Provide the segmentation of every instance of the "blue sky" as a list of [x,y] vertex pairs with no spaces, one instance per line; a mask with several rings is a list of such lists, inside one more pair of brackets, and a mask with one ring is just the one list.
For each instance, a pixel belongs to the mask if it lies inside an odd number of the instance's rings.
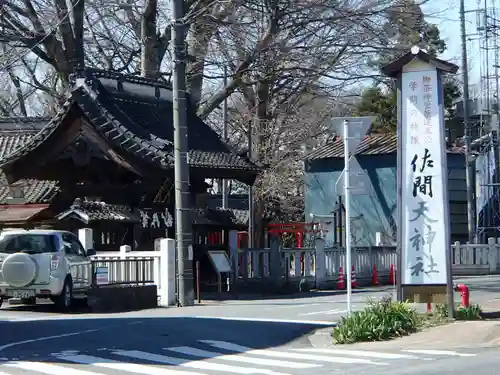
[[[448,50],[441,56],[443,59],[450,60],[460,66],[461,64],[461,48],[459,10],[460,0],[430,0],[422,7],[428,21],[438,25],[443,39],[447,42]],[[472,85],[479,83],[480,71],[479,46],[477,41],[473,40],[468,40],[468,60],[470,79]],[[466,24],[467,34],[472,34],[477,33],[476,13],[466,13]],[[484,8],[484,0],[465,0],[465,5],[466,11]],[[500,0],[488,0],[488,7],[493,7],[494,3],[498,8],[498,18],[500,18]],[[468,39],[477,39],[477,36],[472,36]]]

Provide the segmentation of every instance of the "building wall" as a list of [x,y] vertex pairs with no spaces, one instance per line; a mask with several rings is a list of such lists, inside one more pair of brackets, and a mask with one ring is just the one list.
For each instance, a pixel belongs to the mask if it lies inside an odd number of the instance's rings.
[[[363,155],[357,158],[361,167],[367,172],[370,182],[368,189],[370,195],[352,196],[352,224],[351,228],[355,244],[359,246],[366,246],[375,245],[376,232],[381,232],[386,240],[395,242],[396,236],[395,226],[396,214],[396,154],[387,155]],[[338,203],[338,196],[335,185],[344,167],[344,160],[337,158],[316,160],[306,162],[305,185],[305,214],[308,221],[313,220],[311,215],[330,215]],[[457,154],[448,154],[449,193],[451,222],[452,241],[467,241],[467,214],[465,169],[463,155]],[[327,243],[333,243],[333,233],[331,229],[326,235]]]

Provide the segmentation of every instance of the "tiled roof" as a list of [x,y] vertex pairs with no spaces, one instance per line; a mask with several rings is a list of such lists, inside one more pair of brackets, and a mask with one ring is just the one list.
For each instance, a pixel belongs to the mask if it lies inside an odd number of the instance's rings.
[[[130,223],[140,223],[140,216],[132,211],[129,206],[111,204],[101,201],[84,200],[77,198],[69,209],[56,216],[58,220],[62,220],[75,218],[84,222],[87,224],[93,221],[114,221]],[[220,208],[214,209],[207,208],[205,209],[193,209],[193,224],[198,225],[210,225],[231,227],[245,225],[247,221],[247,216],[246,212],[238,212],[241,210],[221,209]]]
[[127,206],[110,204],[100,201],[82,200],[78,198],[74,202],[70,208],[57,216],[58,220],[61,220],[69,218],[76,218],[88,224],[89,222],[98,221],[116,221],[130,223],[139,223],[140,219],[139,215],[133,213],[131,209]]
[[[75,98],[89,118],[93,120],[95,126],[100,126],[107,137],[132,152],[152,161],[158,161],[171,167],[173,166],[173,148],[174,136],[172,98],[172,89],[167,85],[134,76],[127,76],[105,71],[93,70],[88,70],[78,75],[85,78],[86,85],[78,87],[73,93]],[[232,152],[224,143],[213,129],[199,118],[191,109],[187,112],[188,130],[189,163],[193,167],[247,170],[259,171],[257,167],[244,158]]]
[[[174,138],[172,99],[172,91],[170,87],[158,82],[134,76],[127,76],[112,72],[87,69],[72,76],[73,91],[61,110],[43,129],[12,154],[2,154],[0,166],[8,168],[19,158],[40,146],[48,139],[62,132],[62,124],[69,123],[62,120],[74,109],[85,116],[98,134],[115,149],[161,167],[171,169],[173,166],[174,154],[173,144]],[[213,129],[199,118],[192,109],[187,111],[189,159],[190,166],[195,168],[237,170],[247,172],[250,181],[254,179],[260,168],[243,157],[235,153],[224,143]]]
[[[36,134],[50,121],[50,118],[40,117],[27,117],[25,118],[0,118],[0,158],[13,153],[31,141]],[[28,179],[16,181],[13,186],[22,186],[24,193],[24,202],[28,204],[43,203],[49,203],[60,190],[57,181]],[[0,171],[0,204],[6,204],[10,191],[9,186],[4,174]]]
[[0,206],[0,223],[5,224],[17,222],[18,223],[27,221],[31,219],[35,216],[39,214],[48,209],[48,205],[28,205],[20,206],[14,205],[10,206],[6,205],[4,206]]
[[[357,148],[355,154],[360,155],[379,155],[397,153],[397,134],[374,134],[365,137]],[[333,158],[344,158],[344,144],[342,139],[336,138],[325,145],[313,151],[307,155],[306,159],[311,160]],[[463,153],[463,149],[454,147],[448,149],[448,153]]]
[[[18,186],[22,186],[24,194],[24,203],[28,204],[47,203],[51,202],[54,197],[61,191],[57,181],[27,179],[29,180],[20,180],[11,185]],[[8,200],[10,189],[4,175],[0,173],[0,204],[9,204]]]
[[[58,126],[67,113],[72,109],[72,100],[67,100],[57,114],[52,118],[50,120],[47,124],[37,131],[36,129],[29,130],[27,126],[31,127],[36,126],[29,124],[29,118],[25,120],[26,128],[19,125],[20,131],[14,133],[21,134],[24,132],[30,132],[30,138],[26,137],[25,141],[20,147],[16,147],[10,152],[5,154],[0,160],[0,166],[6,165],[28,154],[42,144],[49,138],[57,135]],[[34,121],[35,125],[40,121]]]
[[196,167],[215,168],[225,169],[244,170],[250,169],[253,170],[257,170],[257,168],[251,164],[245,159],[235,153],[223,152],[211,152],[196,150],[191,150],[189,153],[189,164]]

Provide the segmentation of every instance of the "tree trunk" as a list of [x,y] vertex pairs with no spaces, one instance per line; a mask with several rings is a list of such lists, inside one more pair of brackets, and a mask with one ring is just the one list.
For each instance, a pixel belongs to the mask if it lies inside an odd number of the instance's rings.
[[157,48],[157,32],[156,28],[157,24],[157,0],[147,0],[147,2],[141,20],[141,40],[142,44],[141,53],[141,76],[148,78],[152,78],[156,77],[159,70],[159,60]]
[[[256,92],[256,101],[255,105],[256,109],[255,115],[254,138],[254,142],[256,150],[254,152],[254,161],[265,164],[267,162],[265,142],[268,120],[268,111],[270,98],[269,93],[270,85],[268,81],[261,80],[257,82],[255,90]],[[264,192],[264,182],[261,176],[256,182],[256,194],[254,203],[255,211],[255,231],[256,229],[255,244],[256,247],[264,247],[265,229],[264,220],[266,200]]]

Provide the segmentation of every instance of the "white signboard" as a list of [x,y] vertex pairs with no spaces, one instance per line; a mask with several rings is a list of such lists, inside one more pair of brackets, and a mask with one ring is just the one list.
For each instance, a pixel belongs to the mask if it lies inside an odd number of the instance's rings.
[[402,285],[447,284],[446,252],[451,250],[447,248],[448,227],[445,215],[447,181],[444,149],[444,126],[438,104],[438,86],[436,69],[428,65],[418,71],[404,72],[402,76],[402,160],[402,234],[401,238],[402,258]]
[[231,266],[227,255],[225,251],[209,251],[208,253],[211,261],[217,273],[227,273],[231,272]]
[[96,271],[96,281],[97,285],[101,285],[108,284],[109,282],[109,274],[108,267],[97,267],[95,273]]

